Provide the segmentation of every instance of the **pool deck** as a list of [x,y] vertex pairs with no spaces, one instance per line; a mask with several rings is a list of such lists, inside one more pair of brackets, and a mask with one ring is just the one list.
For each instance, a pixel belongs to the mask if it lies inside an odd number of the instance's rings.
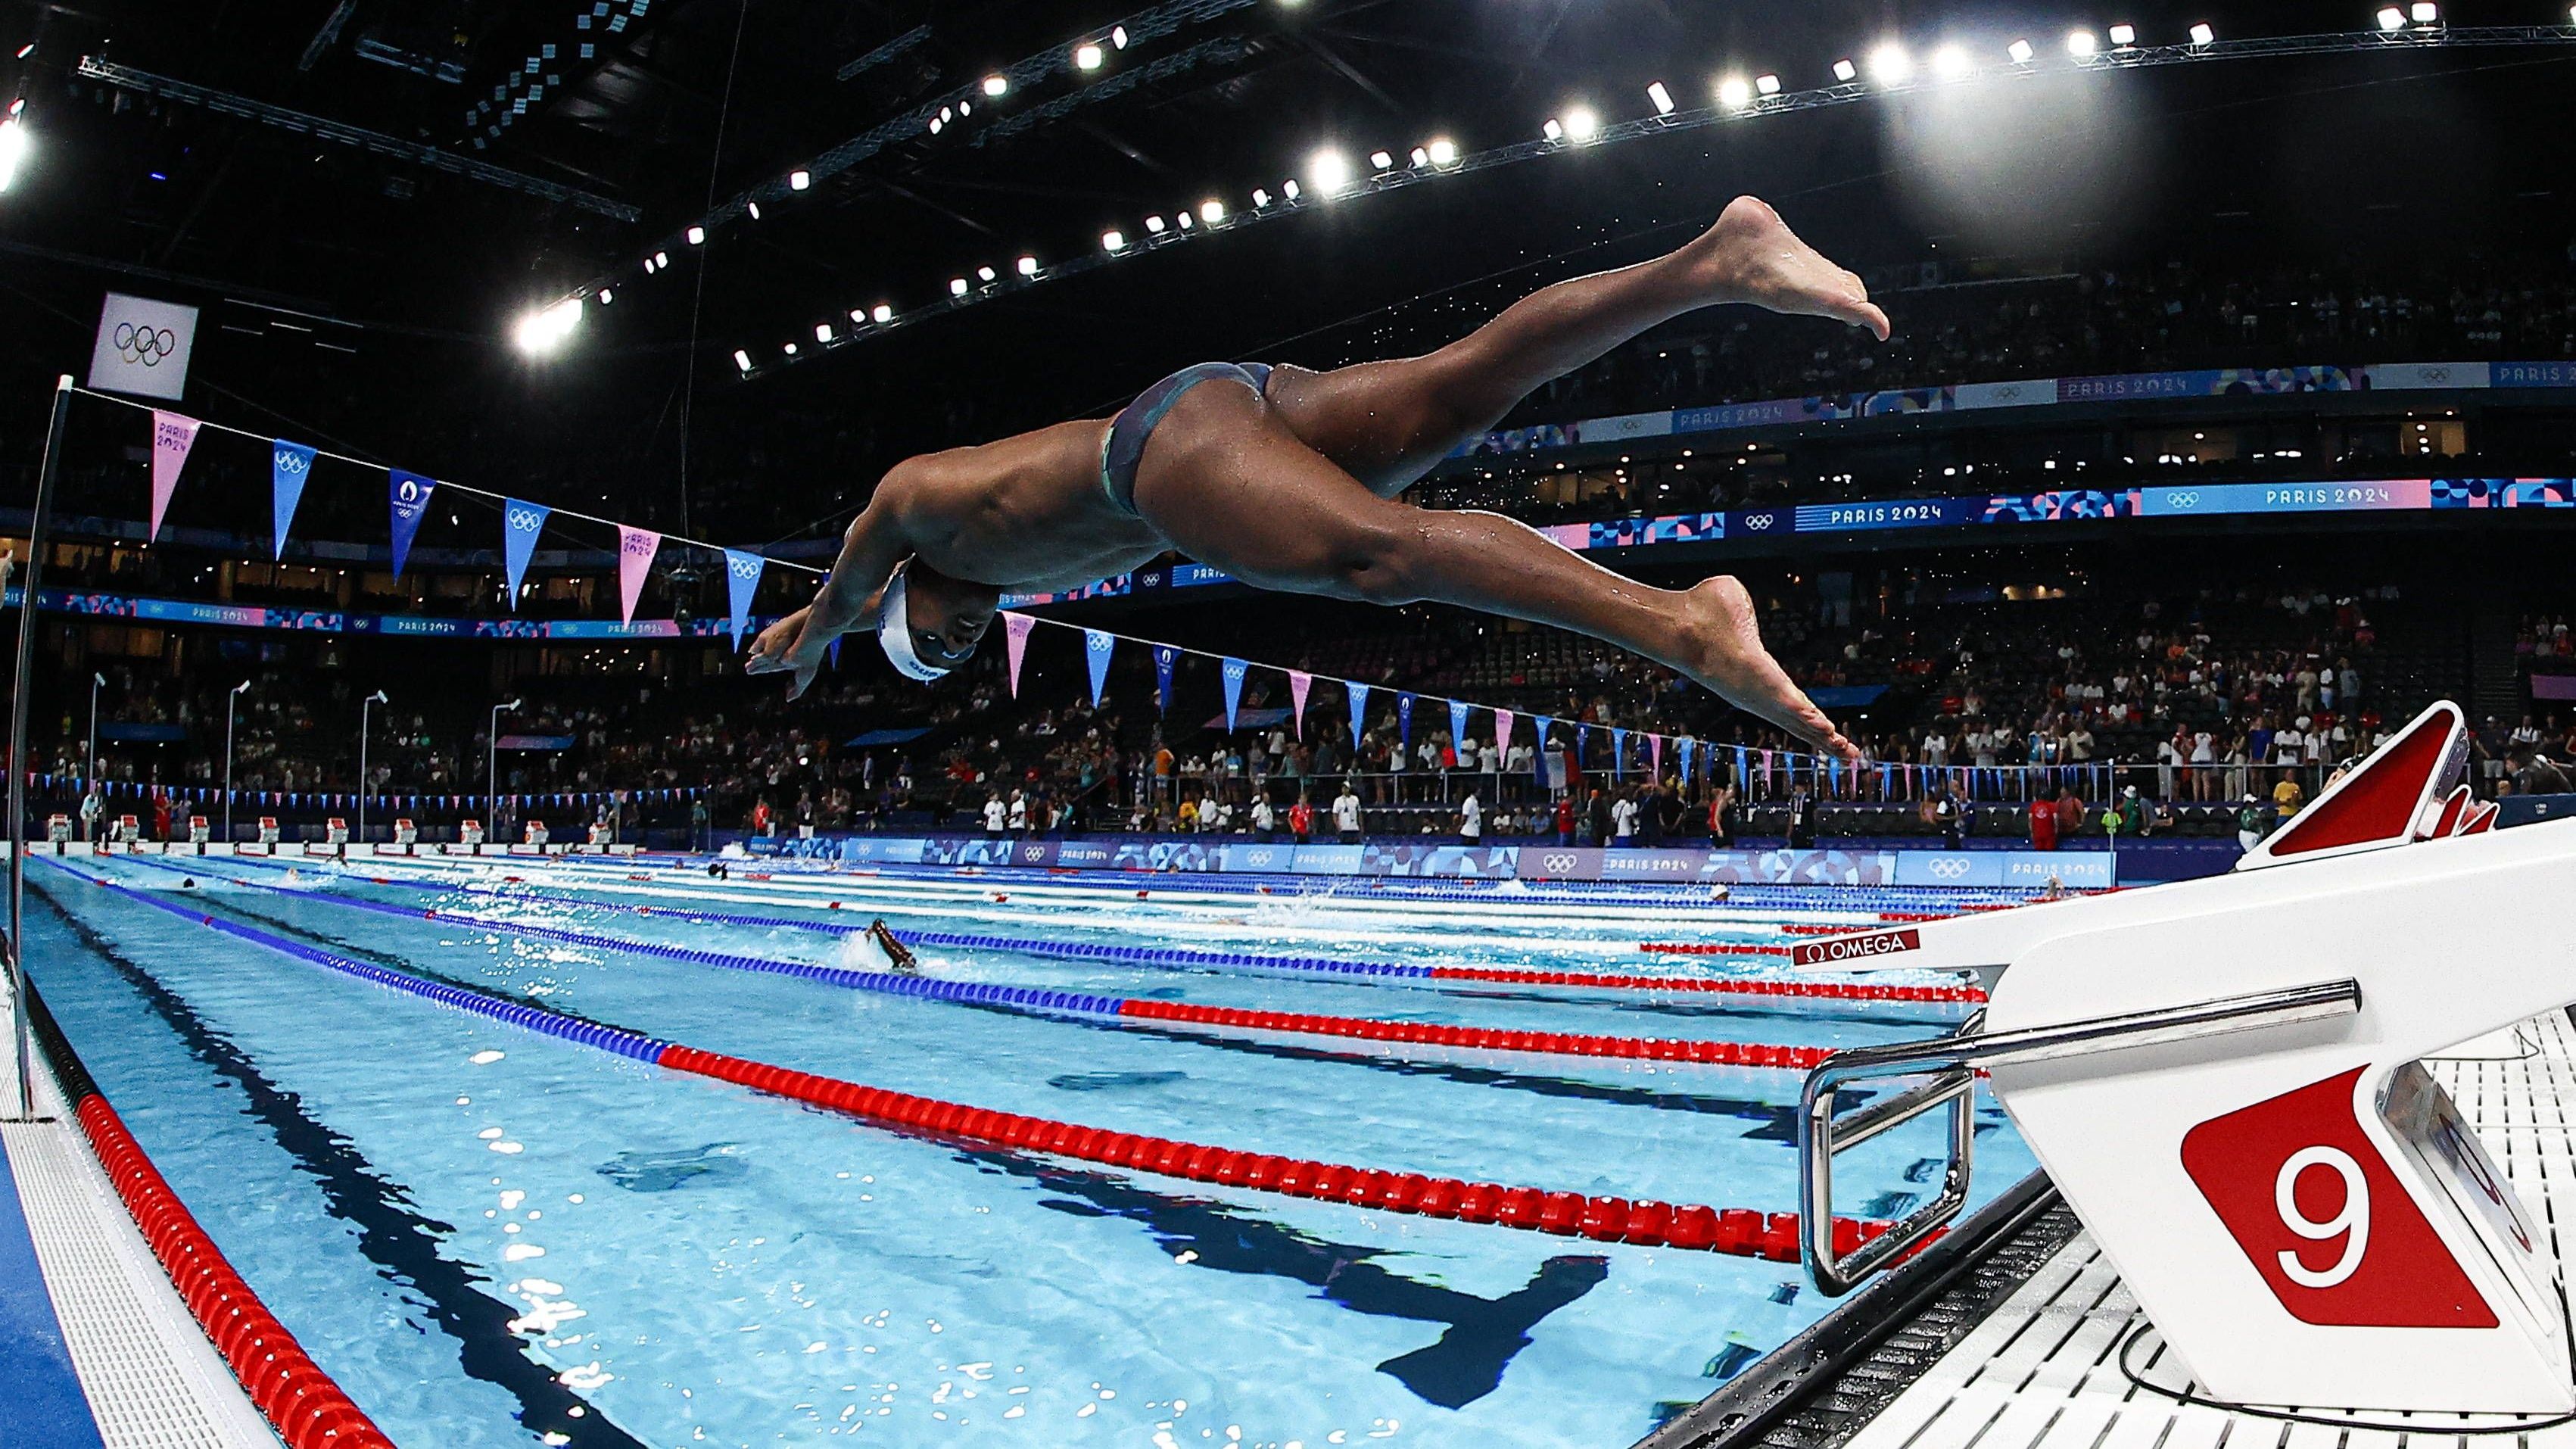
[[[2561,1449],[2576,1445],[2576,1424],[2505,1416],[2379,1413],[2320,1408],[2293,1411],[2371,1427],[2331,1427],[2177,1401],[2173,1393],[2199,1391],[2174,1361],[2090,1233],[2078,1230],[1874,1416],[1826,1434],[1766,1433],[1746,1442],[1796,1449],[2223,1449],[2231,1444],[2279,1449],[2399,1449],[2437,1443],[2466,1448],[2480,1443]],[[2576,1097],[2576,1028],[2561,1010],[2481,1038],[2427,1063],[2544,1230],[2561,1263],[2576,1244],[2576,1146],[2567,1111]],[[1847,1370],[1857,1380],[1875,1376],[1870,1362]]]
[[[49,1072],[37,1066],[37,1122],[0,1122],[0,1403],[0,1442],[58,1449],[277,1449],[278,1439],[238,1385],[172,1286],[101,1169]],[[0,999],[0,1042],[15,1028],[8,1005]],[[15,1083],[0,1084],[0,1106],[15,1107]]]

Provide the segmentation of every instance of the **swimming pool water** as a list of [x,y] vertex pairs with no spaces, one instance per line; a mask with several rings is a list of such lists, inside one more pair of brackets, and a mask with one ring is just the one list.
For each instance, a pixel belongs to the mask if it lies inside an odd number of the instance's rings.
[[[1453,901],[1134,890],[1133,881],[817,876],[712,881],[697,873],[546,865],[368,864],[363,876],[312,863],[114,860],[32,870],[29,958],[49,1005],[146,1149],[251,1285],[380,1426],[404,1445],[772,1445],[866,1440],[897,1445],[1625,1445],[1824,1311],[1796,1265],[1592,1241],[1333,1205],[916,1136],[450,1010],[235,939],[88,882],[88,875],[360,959],[737,1056],[978,1106],[1254,1151],[1634,1198],[1793,1210],[1795,1072],[1426,1047],[1008,1010],[868,992],[356,907],[359,900],[782,960],[847,964],[864,958],[842,931],[660,919],[635,907],[691,908],[855,930],[877,915],[902,929],[1430,963],[1703,974],[1723,967],[1639,955],[1640,939],[1779,941],[1780,912],[1638,896],[1587,909],[1544,895]],[[1951,1030],[1964,1008],[1140,967],[1008,951],[923,949],[924,975],[1214,1005],[1523,1029],[1834,1046]],[[1845,1154],[1836,1168],[1845,1213],[1899,1214],[1937,1187],[1940,1125],[1926,1118]],[[1980,1112],[1980,1200],[2031,1169],[2027,1150],[1991,1106]]]

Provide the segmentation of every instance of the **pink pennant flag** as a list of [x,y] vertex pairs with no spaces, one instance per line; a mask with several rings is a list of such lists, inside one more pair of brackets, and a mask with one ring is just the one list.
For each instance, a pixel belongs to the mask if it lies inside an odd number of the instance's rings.
[[1507,755],[1516,718],[1515,711],[1497,708],[1494,710],[1495,722],[1495,745],[1498,756]]
[[1013,699],[1018,699],[1020,677],[1028,639],[1035,622],[1034,616],[1009,611],[1004,614],[1009,685]]
[[661,533],[620,524],[619,562],[622,621],[631,625],[640,594],[663,538]]
[[150,528],[147,539],[156,538],[177,482],[201,426],[200,421],[155,409],[151,469]]
[[1774,753],[1772,749],[1765,748],[1761,751],[1762,773],[1766,790],[1772,785],[1774,773]]
[[1661,781],[1660,763],[1664,738],[1658,734],[1649,733],[1650,767],[1655,780]]
[[1302,739],[1302,721],[1312,680],[1312,674],[1295,670],[1288,671],[1292,701],[1292,728],[1297,738]]

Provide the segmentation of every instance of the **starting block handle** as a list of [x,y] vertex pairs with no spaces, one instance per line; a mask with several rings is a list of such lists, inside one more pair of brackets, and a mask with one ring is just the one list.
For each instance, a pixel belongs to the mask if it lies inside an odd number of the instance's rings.
[[[1802,1089],[1798,1122],[1803,1257],[1810,1277],[1822,1293],[1838,1296],[1913,1247],[1965,1207],[1972,1170],[1974,1085],[1979,1064],[2034,1062],[2326,1020],[2359,1013],[2362,998],[2358,981],[2345,979],[2006,1032],[1982,1032],[1982,1012],[1956,1035],[1835,1052],[1810,1072]],[[1950,1108],[1951,1154],[1942,1192],[1936,1199],[1848,1255],[1838,1254],[1833,1241],[1832,1156],[1945,1104]],[[1839,1119],[1835,1109],[1839,1089],[1856,1081],[1926,1075],[1929,1081]]]

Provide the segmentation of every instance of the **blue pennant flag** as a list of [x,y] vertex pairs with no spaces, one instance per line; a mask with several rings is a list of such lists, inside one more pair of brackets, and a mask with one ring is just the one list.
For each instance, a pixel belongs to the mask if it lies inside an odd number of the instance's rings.
[[1364,683],[1353,681],[1346,683],[1348,698],[1353,747],[1355,751],[1360,748],[1364,730],[1366,705],[1370,692],[1370,686]]
[[1221,671],[1227,727],[1229,734],[1236,729],[1241,697],[1249,666],[1245,660],[1233,658],[1224,658],[1221,665]]
[[1574,767],[1578,770],[1588,761],[1589,738],[1592,727],[1587,724],[1578,724],[1575,741],[1573,759]]
[[[1450,735],[1452,748],[1463,756],[1470,711],[1474,707],[1466,703],[1453,700],[1449,702]],[[1467,763],[1463,757],[1460,762],[1463,766]]]
[[1400,736],[1400,743],[1409,751],[1416,697],[1413,693],[1399,693],[1398,714]]
[[1550,783],[1547,759],[1547,738],[1549,729],[1553,722],[1552,718],[1544,715],[1535,717],[1537,747],[1534,753],[1534,767],[1536,782],[1544,790]]
[[1614,727],[1611,731],[1612,746],[1612,771],[1614,778],[1624,777],[1625,752],[1628,732],[1625,728]]
[[730,615],[729,626],[733,648],[739,652],[749,620],[751,607],[765,568],[765,555],[728,549],[724,551],[726,561]]
[[316,449],[280,439],[272,444],[274,559],[281,559],[292,521],[316,456]]
[[393,572],[398,578],[404,569],[406,559],[436,483],[432,479],[400,470],[392,470],[389,479],[390,532]]
[[1681,777],[1686,786],[1693,778],[1692,770],[1696,741],[1688,736],[1678,742]]
[[1157,680],[1158,709],[1167,714],[1171,702],[1174,672],[1178,653],[1177,647],[1167,645],[1155,645],[1153,651]]
[[836,636],[827,647],[827,657],[830,667],[834,672],[838,672],[842,644],[846,636]]
[[1095,709],[1100,706],[1117,636],[1104,631],[1085,628],[1085,647],[1089,670],[1092,703]]
[[515,611],[526,571],[547,518],[551,512],[549,508],[513,499],[504,499],[505,534],[504,539],[505,569],[509,594],[509,606]]

